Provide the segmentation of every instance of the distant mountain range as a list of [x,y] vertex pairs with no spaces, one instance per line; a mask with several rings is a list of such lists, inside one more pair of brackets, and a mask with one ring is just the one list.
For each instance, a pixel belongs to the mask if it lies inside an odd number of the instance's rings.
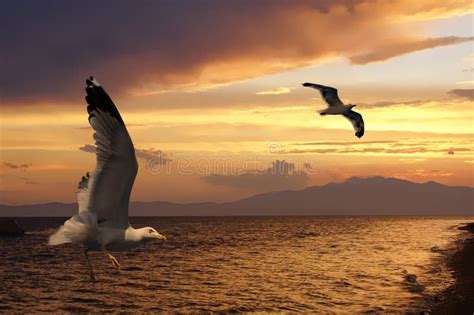
[[[261,216],[282,215],[474,215],[474,188],[458,186],[448,186],[433,182],[419,184],[400,179],[379,177],[363,178],[354,177],[341,183],[332,183],[322,186],[314,186],[294,191],[282,191],[259,194],[251,197],[231,202],[219,203],[209,202],[184,204],[158,201],[154,202],[131,202],[130,212],[131,216],[217,216],[222,215],[229,216],[252,215]],[[77,210],[77,204],[50,203],[44,204],[12,206],[6,205],[0,205],[0,216],[20,217],[25,216],[58,216],[65,217],[73,215]]]

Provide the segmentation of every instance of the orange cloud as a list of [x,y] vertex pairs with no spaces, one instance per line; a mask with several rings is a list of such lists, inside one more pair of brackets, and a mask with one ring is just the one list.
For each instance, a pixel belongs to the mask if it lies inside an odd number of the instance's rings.
[[287,189],[300,189],[305,187],[309,179],[308,175],[302,171],[297,171],[295,164],[284,160],[277,160],[273,162],[271,167],[262,172],[254,171],[247,171],[241,174],[210,174],[200,178],[205,182],[212,185],[232,187],[238,189],[253,189],[257,192],[262,192],[275,191]]
[[372,51],[355,55],[349,57],[350,61],[355,64],[368,64],[368,63],[384,61],[391,58],[405,54],[426,49],[473,41],[474,37],[462,37],[451,36],[447,37],[418,39],[409,39],[397,41],[378,47],[374,47]]
[[449,91],[448,94],[455,97],[464,98],[470,100],[474,100],[474,89],[456,89]]
[[[418,29],[405,25],[403,21],[447,17],[472,11],[471,0],[447,1],[424,0],[415,2],[406,0],[339,0],[330,1],[211,1],[206,3],[183,1],[164,2],[150,1],[138,6],[128,2],[112,7],[107,3],[86,2],[73,4],[62,2],[55,2],[49,6],[34,3],[20,9],[18,2],[8,2],[0,16],[10,26],[11,31],[0,33],[0,45],[9,45],[0,50],[8,52],[8,62],[2,65],[1,87],[3,100],[11,104],[39,103],[46,100],[82,100],[82,92],[76,88],[84,78],[92,74],[105,81],[112,94],[127,93],[144,94],[173,89],[199,89],[318,63],[327,59],[342,56],[360,64],[383,60],[414,51],[464,42],[473,38],[453,37],[406,39],[406,34],[416,34]],[[25,22],[16,12],[34,17]],[[55,19],[47,19],[51,11],[55,13]]]
[[[295,144],[298,148],[283,150],[287,154],[331,154],[342,155],[346,154],[355,155],[372,154],[391,155],[420,155],[437,156],[445,154],[452,155],[456,153],[470,156],[474,150],[470,143],[465,141],[455,142],[446,140],[442,141],[430,140],[432,141],[420,140],[413,140],[409,141],[405,140],[396,141],[390,140],[383,140],[381,141],[372,141],[356,143],[346,142],[327,142],[299,143]],[[413,161],[413,159],[404,160],[400,158],[400,161]]]

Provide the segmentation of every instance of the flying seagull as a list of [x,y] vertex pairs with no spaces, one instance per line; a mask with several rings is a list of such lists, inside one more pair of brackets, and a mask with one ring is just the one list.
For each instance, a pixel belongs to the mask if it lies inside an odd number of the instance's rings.
[[94,272],[88,256],[88,251],[102,250],[108,257],[116,269],[120,268],[118,261],[109,251],[119,251],[128,250],[155,239],[166,240],[166,237],[158,233],[154,228],[148,227],[136,229],[130,225],[128,216],[129,198],[138,169],[138,165],[133,144],[119,112],[111,99],[95,78],[91,77],[86,80],[86,98],[89,123],[95,131],[93,136],[96,142],[96,171],[90,176],[88,172],[79,183],[77,195],[78,205],[78,213],[65,222],[56,233],[50,236],[48,245],[57,245],[65,243],[79,243],[85,246],[85,256],[91,279],[94,280]]
[[321,94],[328,106],[328,108],[322,111],[320,111],[320,115],[342,115],[348,119],[352,124],[354,128],[356,137],[361,138],[364,134],[364,123],[362,115],[351,109],[357,105],[349,104],[347,105],[343,104],[339,97],[335,88],[311,83],[303,83],[302,85],[305,87],[310,87],[320,91]]

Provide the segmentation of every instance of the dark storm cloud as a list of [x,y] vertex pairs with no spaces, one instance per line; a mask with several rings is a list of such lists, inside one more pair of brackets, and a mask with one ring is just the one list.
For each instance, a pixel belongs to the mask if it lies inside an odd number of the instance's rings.
[[[233,58],[243,51],[244,47],[237,49],[236,37],[242,37],[247,33],[259,33],[258,24],[241,26],[241,22],[265,15],[270,19],[285,7],[283,2],[262,1],[257,5],[252,1],[141,1],[134,3],[127,1],[92,1],[70,2],[50,1],[24,1],[4,2],[1,15],[1,46],[2,74],[1,79],[2,95],[8,99],[23,99],[32,97],[61,99],[72,95],[80,97],[77,87],[87,76],[92,74],[105,81],[110,82],[113,89],[135,86],[144,83],[157,74],[159,83],[170,82],[175,74],[194,74],[201,65],[225,57]],[[323,1],[320,7],[327,10],[329,1]],[[269,31],[267,26],[262,33]]]
[[[317,59],[331,55],[351,56],[352,62],[363,63],[382,60],[411,51],[461,42],[468,39],[450,37],[437,39],[417,40],[400,38],[385,16],[405,16],[436,12],[448,12],[470,4],[464,0],[458,3],[455,9],[452,4],[436,1],[428,1],[422,6],[407,5],[405,1],[380,2],[368,0],[302,1],[252,1],[248,0],[212,1],[208,0],[192,1],[94,1],[90,0],[76,1],[51,0],[37,1],[2,1],[0,12],[0,84],[2,101],[8,104],[31,104],[43,101],[76,101],[82,99],[84,93],[78,88],[86,76],[93,75],[105,82],[110,94],[117,95],[133,91],[159,90],[164,87],[223,83],[305,65]],[[391,44],[380,48],[380,42]],[[371,51],[363,56],[357,52]],[[365,36],[369,30],[372,36]]]
[[[213,174],[202,177],[202,180],[210,184],[214,185],[230,187],[240,189],[253,189],[258,192],[271,191],[290,189],[300,189],[305,187],[309,178],[305,172],[297,171],[295,164],[284,161],[276,160],[270,168],[262,172],[249,171],[242,174],[232,175]],[[313,166],[307,163],[303,166],[306,168],[313,167]]]

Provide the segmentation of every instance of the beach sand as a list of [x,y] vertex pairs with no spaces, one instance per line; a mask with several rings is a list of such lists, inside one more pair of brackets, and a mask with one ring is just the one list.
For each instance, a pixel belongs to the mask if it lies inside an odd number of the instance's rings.
[[433,314],[474,314],[474,223],[470,223],[460,229],[468,230],[471,234],[465,241],[462,249],[455,253],[448,261],[448,266],[453,272],[455,279],[455,284],[446,290],[436,298],[437,302],[433,310]]

